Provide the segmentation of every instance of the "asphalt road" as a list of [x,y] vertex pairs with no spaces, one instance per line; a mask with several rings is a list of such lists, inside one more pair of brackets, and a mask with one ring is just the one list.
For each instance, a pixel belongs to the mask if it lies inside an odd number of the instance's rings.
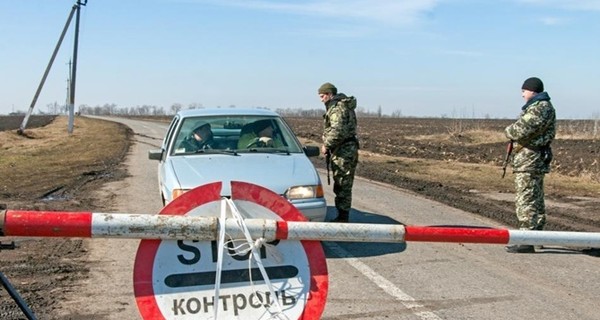
[[[599,319],[598,297],[600,293],[600,275],[599,258],[562,248],[551,248],[535,254],[507,254],[501,245],[437,243],[411,243],[403,244],[323,242],[329,274],[329,293],[322,319]],[[140,319],[133,293],[131,273],[139,240],[92,239],[90,245],[91,277],[61,305],[65,316],[74,319]],[[403,223],[409,225],[455,225],[503,227],[483,218],[437,203],[424,199],[413,193],[358,178],[355,182],[352,221],[366,223]],[[122,181],[111,183],[98,192],[98,196],[114,198],[114,206],[105,212],[158,213],[161,208],[156,182],[156,162],[147,159],[147,151],[159,147],[165,128],[165,124],[118,119],[133,129],[136,142],[126,164],[131,176]],[[333,204],[331,186],[326,186],[328,204]],[[333,216],[334,212],[331,207],[328,215]]]

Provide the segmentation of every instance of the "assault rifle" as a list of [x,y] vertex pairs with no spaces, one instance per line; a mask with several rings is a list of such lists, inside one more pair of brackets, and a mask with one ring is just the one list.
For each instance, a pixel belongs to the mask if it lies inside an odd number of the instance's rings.
[[504,178],[506,173],[506,169],[512,153],[513,149],[514,142],[515,141],[511,140],[507,143],[506,152],[506,153],[502,169],[503,170],[502,177],[503,178]]
[[325,153],[325,158],[327,174],[327,184],[330,185],[330,168],[331,156],[331,152],[328,148]]

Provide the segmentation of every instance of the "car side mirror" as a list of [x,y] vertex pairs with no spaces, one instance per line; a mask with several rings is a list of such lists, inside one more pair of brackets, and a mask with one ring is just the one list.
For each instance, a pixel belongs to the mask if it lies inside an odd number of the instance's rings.
[[163,158],[163,149],[159,149],[157,150],[149,150],[148,153],[148,158],[151,160],[156,160],[161,161]]
[[320,152],[320,148],[316,146],[304,146],[303,149],[306,156],[311,157],[319,156]]

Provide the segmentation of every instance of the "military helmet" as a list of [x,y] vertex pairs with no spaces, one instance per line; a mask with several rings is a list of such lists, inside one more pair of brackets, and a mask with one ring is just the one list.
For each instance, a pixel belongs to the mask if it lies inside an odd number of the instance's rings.
[[203,123],[193,129],[192,132],[195,133],[201,132],[203,129],[208,128],[210,131],[211,127],[210,123]]
[[332,84],[328,82],[326,82],[320,86],[318,90],[318,94],[329,94],[327,93],[337,94],[337,88]]

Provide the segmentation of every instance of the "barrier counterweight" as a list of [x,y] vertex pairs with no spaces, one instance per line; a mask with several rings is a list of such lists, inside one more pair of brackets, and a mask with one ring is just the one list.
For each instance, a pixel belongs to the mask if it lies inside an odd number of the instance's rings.
[[[277,240],[306,240],[329,241],[368,242],[444,242],[465,243],[549,245],[600,248],[600,233],[582,232],[530,231],[487,228],[412,226],[381,224],[306,222],[287,221],[264,219],[245,219],[244,223],[253,239],[263,238],[268,241]],[[180,215],[168,215],[78,212],[29,211],[6,210],[0,212],[0,236],[31,237],[124,238],[137,239],[188,240],[216,240],[219,233],[219,217],[199,217]],[[234,239],[243,239],[244,235],[238,221],[232,218],[227,218],[224,225],[228,235]]]

